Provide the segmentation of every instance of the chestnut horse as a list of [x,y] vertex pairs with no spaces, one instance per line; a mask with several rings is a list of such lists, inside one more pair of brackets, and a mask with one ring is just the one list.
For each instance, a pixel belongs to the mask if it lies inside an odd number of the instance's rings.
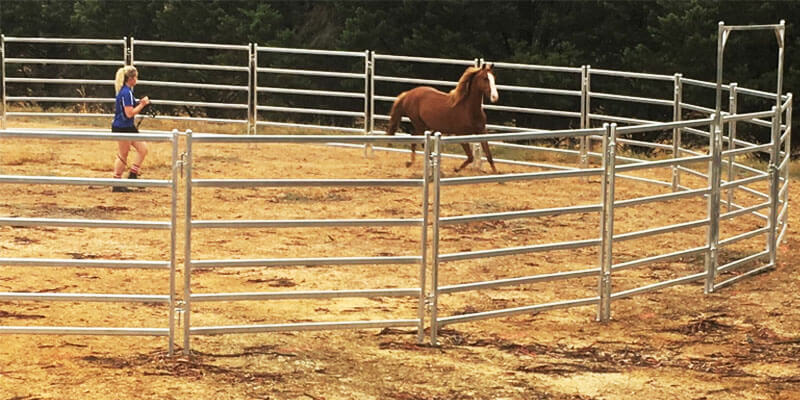
[[[416,87],[399,95],[392,106],[387,134],[394,135],[403,116],[408,117],[411,121],[415,135],[423,135],[425,131],[437,131],[449,135],[486,134],[486,115],[482,108],[483,98],[488,97],[492,103],[498,102],[498,95],[492,65],[485,65],[481,68],[468,67],[459,80],[456,88],[446,93],[427,86]],[[461,143],[467,158],[455,171],[457,172],[473,161],[473,154],[469,143]],[[487,141],[482,141],[481,146],[494,173],[497,173]],[[411,144],[411,160],[405,164],[410,167],[414,161],[416,144]]]

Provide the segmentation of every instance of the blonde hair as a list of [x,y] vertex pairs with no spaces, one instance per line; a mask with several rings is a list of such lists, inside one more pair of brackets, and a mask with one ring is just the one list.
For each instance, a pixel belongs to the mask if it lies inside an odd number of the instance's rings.
[[127,81],[130,78],[138,76],[138,70],[134,67],[129,65],[120,68],[117,70],[115,78],[115,92],[118,93],[122,87]]

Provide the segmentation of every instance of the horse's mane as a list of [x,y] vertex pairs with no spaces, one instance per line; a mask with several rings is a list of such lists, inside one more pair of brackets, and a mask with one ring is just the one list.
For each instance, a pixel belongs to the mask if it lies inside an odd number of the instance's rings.
[[449,101],[451,106],[454,106],[460,103],[468,94],[470,90],[470,82],[474,74],[480,71],[482,68],[474,67],[468,67],[466,71],[462,75],[459,80],[457,85],[454,89],[449,92]]

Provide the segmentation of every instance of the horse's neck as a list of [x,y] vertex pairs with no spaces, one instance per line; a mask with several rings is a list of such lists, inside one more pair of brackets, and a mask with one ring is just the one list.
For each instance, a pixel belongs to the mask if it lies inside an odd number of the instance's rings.
[[482,92],[475,90],[470,90],[459,99],[454,92],[449,93],[451,105],[454,107],[467,108],[465,109],[473,110],[476,108],[481,108],[482,102]]
[[463,100],[462,104],[469,109],[473,110],[482,108],[483,99],[483,95],[480,91],[476,90],[471,90]]

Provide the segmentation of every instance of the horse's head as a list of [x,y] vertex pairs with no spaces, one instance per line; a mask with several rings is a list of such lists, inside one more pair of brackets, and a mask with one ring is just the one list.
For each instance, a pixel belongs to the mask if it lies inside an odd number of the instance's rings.
[[468,67],[460,79],[456,88],[451,91],[452,100],[453,104],[457,104],[462,100],[468,97],[472,91],[481,94],[483,98],[488,98],[492,103],[496,103],[499,98],[495,81],[495,77],[492,64],[484,64],[482,68],[472,67]]
[[484,97],[489,99],[492,103],[496,103],[499,99],[493,68],[493,64],[484,64],[482,68],[474,75],[472,80],[474,87],[481,91]]

